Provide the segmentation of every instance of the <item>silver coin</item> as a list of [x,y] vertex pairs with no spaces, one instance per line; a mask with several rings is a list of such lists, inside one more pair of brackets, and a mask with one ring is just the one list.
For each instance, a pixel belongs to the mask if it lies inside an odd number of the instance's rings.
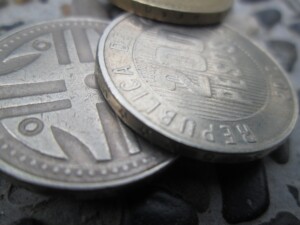
[[0,170],[22,182],[33,187],[67,190],[82,194],[89,191],[108,191],[138,181],[155,173],[171,163],[174,157],[168,154],[161,153],[135,135],[119,121],[100,94],[94,75],[96,49],[99,38],[108,23],[98,20],[73,18],[42,23],[15,31],[0,40],[0,120]]
[[105,97],[117,113],[126,123],[143,136],[161,146],[188,156],[208,161],[235,162],[240,162],[244,160],[252,160],[264,156],[286,139],[294,128],[297,118],[298,107],[295,95],[286,76],[274,61],[264,52],[247,39],[225,25],[203,28],[173,26],[142,19],[128,14],[114,21],[106,30],[101,39],[98,54],[98,59],[102,72],[97,75],[99,83]]

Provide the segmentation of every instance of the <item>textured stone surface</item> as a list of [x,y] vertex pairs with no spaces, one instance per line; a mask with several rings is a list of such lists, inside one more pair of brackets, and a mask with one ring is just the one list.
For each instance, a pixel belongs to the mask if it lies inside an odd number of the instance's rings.
[[[298,102],[300,108],[300,90],[298,90],[297,92]],[[300,115],[300,111],[299,109],[299,113]]]
[[9,31],[20,26],[24,25],[24,22],[20,21],[14,23],[13,24],[5,25],[0,26],[0,36],[2,32],[3,33],[4,33]]
[[294,12],[295,15],[298,16],[300,15],[300,1],[298,0],[283,0],[283,1],[289,9],[293,12]]
[[292,24],[288,27],[291,29],[291,30],[300,36],[300,22]]
[[271,40],[267,42],[267,45],[270,51],[280,63],[285,70],[289,72],[293,70],[294,65],[298,59],[298,53],[295,44],[288,41],[282,40]]
[[273,219],[269,222],[261,224],[262,225],[300,225],[300,220],[298,220],[295,216],[290,213],[286,212],[282,212],[277,214],[276,218]]
[[154,191],[136,202],[131,207],[129,211],[125,217],[122,225],[152,225],[156,224],[171,225],[197,225],[198,221],[197,212],[190,206],[183,201],[165,192],[161,191]]
[[[299,143],[300,129],[298,124],[298,131],[292,137],[289,148],[283,146],[261,162],[251,164],[245,167],[222,165],[218,166],[187,160],[181,160],[176,164],[160,178],[127,194],[104,200],[83,201],[64,198],[60,196],[45,196],[14,186],[4,178],[0,177],[0,225],[26,225],[30,224],[41,225],[133,225],[137,224],[166,225],[170,223],[177,225],[184,224],[193,225],[197,223],[196,212],[199,218],[198,224],[213,225],[228,225],[234,222],[240,225],[298,225],[300,220],[300,175],[299,171],[300,159],[300,150]],[[300,90],[300,61],[298,56],[300,47],[299,35],[300,13],[300,0],[235,0],[235,9],[230,12],[236,23],[240,22],[239,31],[247,34],[262,46],[266,43],[274,42],[269,47],[270,53],[274,55],[291,75],[293,85]],[[74,15],[73,11],[63,14],[62,5],[75,8],[71,0],[53,1],[40,1],[31,2],[20,7],[13,4],[0,8],[0,35],[20,25],[59,17],[63,15]],[[93,16],[105,19],[113,19],[123,12],[105,0],[85,0],[84,10],[100,2],[104,9],[99,11],[99,15],[93,10]],[[267,208],[267,193],[265,181],[269,188],[270,204]],[[248,32],[249,24],[254,27],[255,32]],[[280,11],[281,16],[276,12],[269,9]],[[216,169],[219,176],[216,176]]]
[[284,164],[288,163],[290,155],[290,141],[288,140],[277,149],[271,154],[271,158],[276,162],[280,164]]
[[19,221],[12,224],[10,225],[43,225],[45,224],[41,222],[34,219],[33,219],[27,218],[29,219],[23,219]]
[[[200,163],[198,161],[194,161],[186,159],[181,159],[172,167],[165,175],[161,180],[157,186],[163,188],[171,194],[180,198],[188,203],[192,206],[196,208],[198,212],[205,212],[209,207],[210,196],[208,188],[206,184],[211,170],[212,170],[212,166],[208,164]],[[206,171],[205,173],[199,171]]]
[[228,222],[233,223],[237,223],[252,220],[256,218],[262,214],[267,210],[269,203],[269,194],[266,176],[264,166],[262,162],[255,162],[239,165],[223,165],[219,166],[219,175],[221,183],[221,187],[223,196],[223,213],[224,217]]
[[8,2],[8,0],[0,0],[0,8],[6,6]]
[[260,11],[255,14],[256,17],[263,27],[270,29],[271,28],[275,25],[281,21],[281,12],[279,10],[275,9],[268,9]]
[[295,200],[298,206],[299,208],[300,206],[300,197],[299,192],[297,188],[291,185],[288,185],[288,189],[291,194]]

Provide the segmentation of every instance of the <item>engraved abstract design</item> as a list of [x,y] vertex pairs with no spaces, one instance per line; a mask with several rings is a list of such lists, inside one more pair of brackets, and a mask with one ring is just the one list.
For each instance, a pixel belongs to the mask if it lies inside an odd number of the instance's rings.
[[111,185],[109,181],[114,181],[116,186],[144,176],[144,172],[150,174],[169,163],[173,158],[154,150],[147,144],[122,125],[103,100],[98,90],[94,75],[95,53],[99,37],[106,26],[105,22],[96,20],[78,19],[66,19],[40,24],[20,30],[0,40],[0,137],[0,165],[3,170],[30,183],[32,174],[41,184],[57,187],[59,181],[59,187],[67,187],[76,189],[93,187],[100,188]]

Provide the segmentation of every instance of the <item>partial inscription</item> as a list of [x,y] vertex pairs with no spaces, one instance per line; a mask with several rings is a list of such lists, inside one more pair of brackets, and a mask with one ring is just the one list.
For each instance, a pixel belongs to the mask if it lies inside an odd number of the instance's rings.
[[[157,23],[129,15],[125,15],[111,25],[100,43],[98,58],[102,71],[99,75],[99,83],[107,99],[126,123],[152,141],[164,146],[168,145],[168,149],[178,149],[182,154],[203,159],[226,161],[252,160],[263,156],[280,143],[290,134],[296,123],[298,106],[290,84],[287,78],[272,59],[248,40],[225,25],[207,28],[181,27]],[[127,113],[127,118],[120,113],[120,108]],[[169,147],[169,143],[173,143],[173,148]],[[111,46],[124,46],[115,48]]]
[[[0,40],[0,74],[1,78],[0,89],[0,168],[11,175],[29,183],[33,180],[35,184],[54,188],[80,190],[114,188],[138,180],[153,173],[171,162],[173,157],[158,151],[137,137],[119,121],[103,100],[98,88],[94,74],[95,50],[100,36],[106,26],[106,22],[84,19],[67,19],[39,24],[16,31]],[[126,67],[116,70],[121,72],[126,71]]]
[[[201,30],[191,33],[180,31],[175,28],[167,28],[155,27],[149,31],[142,34],[137,41],[133,53],[133,58],[136,68],[146,83],[150,85],[153,91],[158,94],[171,105],[176,105],[178,110],[187,111],[206,119],[231,120],[235,120],[250,116],[260,110],[265,104],[268,97],[268,86],[265,76],[256,76],[260,73],[260,69],[256,63],[240,46],[234,45],[231,40],[228,40],[221,30]],[[211,39],[211,35],[219,38]]]

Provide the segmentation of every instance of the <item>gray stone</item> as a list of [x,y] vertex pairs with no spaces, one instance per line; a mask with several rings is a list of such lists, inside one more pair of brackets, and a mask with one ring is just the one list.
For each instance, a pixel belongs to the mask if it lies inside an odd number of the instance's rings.
[[298,58],[298,55],[296,45],[290,42],[283,40],[271,40],[267,42],[267,46],[270,51],[273,55],[279,62],[284,69],[289,72],[291,72],[293,69],[296,62]]
[[256,13],[255,15],[257,19],[263,27],[270,29],[271,28],[281,21],[281,13],[279,10],[275,9],[265,9],[267,10],[263,10]]
[[129,211],[122,225],[154,225],[158,224],[165,225],[197,225],[198,221],[197,212],[191,207],[183,201],[165,192],[161,191],[155,191],[151,193],[144,198],[139,200]]
[[290,213],[286,212],[281,212],[277,214],[276,218],[273,219],[269,222],[261,224],[262,225],[300,225],[300,220],[295,217],[295,216]]

